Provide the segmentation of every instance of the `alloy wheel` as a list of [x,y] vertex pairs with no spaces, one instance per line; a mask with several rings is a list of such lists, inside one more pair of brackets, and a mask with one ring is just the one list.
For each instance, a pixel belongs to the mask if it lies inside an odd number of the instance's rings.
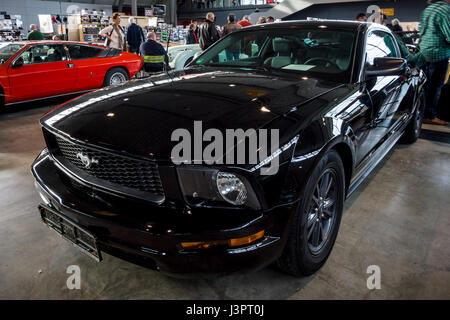
[[116,72],[111,76],[110,81],[110,85],[113,85],[121,83],[126,81],[126,78],[123,73],[119,72]]
[[332,168],[329,168],[323,172],[316,185],[310,201],[307,217],[307,239],[309,249],[313,255],[318,255],[325,245],[330,236],[335,220],[337,206],[337,198],[338,194],[337,189],[337,176],[335,172]]

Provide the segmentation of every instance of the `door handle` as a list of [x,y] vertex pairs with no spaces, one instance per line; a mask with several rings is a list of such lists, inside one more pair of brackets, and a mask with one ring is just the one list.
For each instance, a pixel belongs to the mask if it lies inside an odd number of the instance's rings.
[[74,64],[70,63],[68,63],[67,66],[69,68],[74,68]]

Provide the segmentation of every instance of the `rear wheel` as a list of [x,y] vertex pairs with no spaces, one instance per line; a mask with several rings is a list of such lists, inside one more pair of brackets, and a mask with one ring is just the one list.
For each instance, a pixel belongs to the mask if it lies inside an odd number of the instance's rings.
[[423,90],[417,102],[416,109],[410,122],[406,128],[404,133],[400,141],[402,143],[407,144],[411,144],[416,142],[420,135],[422,125],[424,117],[425,101],[425,94]]
[[341,159],[337,152],[332,150],[324,156],[314,170],[306,186],[304,194],[293,219],[290,229],[287,243],[283,253],[277,262],[279,267],[287,273],[297,276],[306,275],[310,275],[317,271],[326,261],[331,251],[336,239],[339,227],[343,209],[345,190],[344,167]]
[[127,73],[123,68],[119,68],[115,67],[117,68],[113,68],[106,73],[103,85],[106,86],[114,85],[127,81],[129,78]]

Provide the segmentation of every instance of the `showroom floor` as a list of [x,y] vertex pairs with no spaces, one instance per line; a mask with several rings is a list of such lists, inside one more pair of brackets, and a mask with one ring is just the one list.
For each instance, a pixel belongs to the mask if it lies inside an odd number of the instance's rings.
[[[412,146],[398,145],[378,167],[369,178],[347,202],[337,242],[326,265],[316,275],[296,279],[269,268],[251,274],[242,274],[207,280],[180,280],[167,277],[157,272],[140,267],[107,255],[102,263],[98,264],[67,243],[41,223],[37,210],[39,197],[35,191],[29,167],[44,145],[38,122],[40,116],[52,108],[48,103],[10,107],[8,113],[0,115],[0,299],[258,299],[450,299],[450,128],[442,128],[440,133],[433,132],[431,126],[426,126],[422,139]],[[69,290],[66,285],[67,269],[71,264],[81,267],[81,290]],[[381,290],[367,289],[367,268],[372,265],[379,266],[381,271]]]

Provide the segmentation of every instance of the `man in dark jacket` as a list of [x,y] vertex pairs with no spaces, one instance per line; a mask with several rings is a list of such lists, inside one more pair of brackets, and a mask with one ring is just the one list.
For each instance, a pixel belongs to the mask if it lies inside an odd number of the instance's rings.
[[145,39],[142,28],[135,23],[135,18],[130,16],[129,21],[130,24],[127,31],[127,41],[129,48],[129,52],[137,54],[139,53],[139,49],[141,44],[145,41]]
[[212,12],[208,12],[206,16],[206,20],[204,23],[200,25],[199,30],[200,37],[199,41],[200,47],[202,50],[206,50],[208,48],[218,40],[219,40],[220,36],[215,24],[214,20],[215,16]]
[[140,48],[140,52],[144,59],[144,69],[146,72],[153,73],[164,71],[164,64],[169,65],[169,60],[166,52],[164,48],[161,44],[156,41],[156,34],[153,32],[149,32],[147,35],[147,41],[141,44]]
[[192,23],[191,23],[189,27],[189,30],[186,39],[186,44],[197,44],[199,43],[197,34],[197,30],[196,24]]

